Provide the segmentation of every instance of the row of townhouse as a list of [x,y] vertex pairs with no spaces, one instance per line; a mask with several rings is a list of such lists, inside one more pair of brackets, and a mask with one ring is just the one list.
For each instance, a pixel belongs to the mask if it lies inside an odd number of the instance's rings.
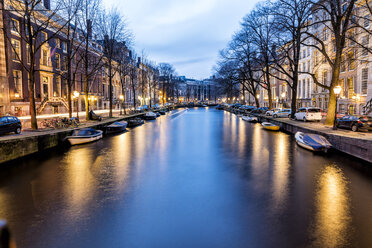
[[[29,115],[29,97],[28,80],[29,76],[25,66],[30,66],[30,59],[28,55],[28,45],[22,37],[26,35],[23,31],[25,22],[22,16],[9,12],[0,12],[0,23],[1,27],[0,34],[0,115],[9,114],[18,116]],[[67,53],[66,30],[56,33],[53,24],[37,37],[36,42],[47,41],[35,55],[36,59],[35,65],[36,70],[35,95],[37,114],[68,113],[67,93]],[[85,76],[82,53],[77,52],[72,60],[71,92],[79,92],[78,97],[73,96],[72,111],[85,109],[85,97],[88,98],[90,109],[109,109],[109,85],[108,70],[100,41],[95,40],[89,42],[89,65],[91,73],[89,83],[88,96],[85,96],[84,89]],[[114,61],[115,72],[112,81],[113,107],[119,109],[124,101],[128,106],[134,103],[140,104],[139,95],[149,94],[148,85],[138,89],[140,83],[135,83],[137,89],[129,86],[131,80],[128,75],[121,79],[122,74],[118,72],[118,63]],[[128,65],[133,67],[137,75],[132,80],[139,80],[145,67],[141,61],[133,61],[130,50],[123,44],[121,48],[128,54]],[[81,50],[85,45],[83,35],[75,31],[75,39]],[[146,68],[146,72],[155,72],[155,68]],[[50,6],[49,1],[45,0],[43,8]],[[152,101],[157,101],[155,96]],[[48,40],[48,36],[53,38]]]
[[200,80],[186,78],[184,75],[179,77],[172,77],[172,79],[161,77],[160,84],[160,89],[164,89],[164,101],[167,102],[213,102],[217,102],[218,98],[218,89],[216,80],[212,77],[208,79]]
[[[372,54],[366,49],[361,48],[357,43],[362,44],[366,47],[371,46],[371,36],[360,28],[353,28],[347,36],[353,38],[347,40],[342,58],[339,82],[342,89],[338,102],[337,111],[344,114],[361,114],[366,113],[364,108],[372,99],[372,67],[371,69]],[[297,91],[297,107],[317,107],[326,112],[328,106],[329,94],[328,90],[315,84],[311,75],[304,73],[300,73]],[[299,63],[299,71],[315,74],[319,82],[325,85],[330,85],[331,77],[331,68],[322,54],[314,47],[303,45],[301,48],[301,53]],[[292,97],[290,88],[286,82],[272,77],[271,80],[273,107],[290,107]],[[311,26],[311,32],[324,41],[326,51],[332,58],[332,54],[335,50],[334,45],[334,40],[325,24],[321,24]],[[370,21],[369,13],[362,13],[363,9],[357,9],[354,11],[359,11],[358,15],[365,16],[362,24],[365,29],[371,30],[372,24]],[[268,106],[268,100],[267,91],[261,88],[260,91],[260,102],[262,106]],[[309,39],[307,45],[314,41]],[[276,75],[280,78],[283,75]]]

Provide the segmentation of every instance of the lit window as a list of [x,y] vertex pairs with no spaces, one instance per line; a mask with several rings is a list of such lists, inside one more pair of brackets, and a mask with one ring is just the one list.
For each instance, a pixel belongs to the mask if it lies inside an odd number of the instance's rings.
[[60,69],[60,54],[56,53],[56,69]]
[[12,51],[13,49],[12,58],[13,60],[20,61],[21,57],[20,48],[20,41],[13,39],[12,40]]

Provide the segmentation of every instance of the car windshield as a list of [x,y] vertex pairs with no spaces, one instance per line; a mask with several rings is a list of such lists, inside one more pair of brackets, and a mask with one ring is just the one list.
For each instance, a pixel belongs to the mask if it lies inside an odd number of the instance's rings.
[[0,120],[1,124],[2,123],[8,122],[7,117],[1,117]]
[[319,113],[320,111],[320,109],[308,109],[308,112],[311,113]]

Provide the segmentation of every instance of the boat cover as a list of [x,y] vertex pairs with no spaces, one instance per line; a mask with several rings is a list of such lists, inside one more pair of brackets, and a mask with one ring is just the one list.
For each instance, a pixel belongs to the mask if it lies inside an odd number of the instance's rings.
[[329,142],[323,136],[315,134],[304,134],[303,137],[303,141],[308,145],[314,148],[315,149],[320,149],[323,147],[329,147],[331,146]]

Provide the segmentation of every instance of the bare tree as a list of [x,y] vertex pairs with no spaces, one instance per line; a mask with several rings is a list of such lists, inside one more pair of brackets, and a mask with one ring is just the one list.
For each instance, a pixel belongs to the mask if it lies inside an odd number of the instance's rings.
[[129,38],[129,33],[126,29],[126,25],[123,18],[117,10],[113,9],[108,12],[105,11],[101,13],[98,24],[99,28],[99,33],[101,37],[105,58],[104,63],[108,69],[109,85],[109,117],[112,117],[112,113],[113,95],[112,97],[113,78],[120,69],[114,68],[114,64],[115,60],[119,60],[120,49],[126,49],[123,45]]
[[[37,116],[35,100],[35,88],[36,74],[41,71],[39,64],[36,60],[37,56],[41,53],[41,50],[44,46],[61,33],[69,22],[57,14],[61,7],[61,2],[58,1],[53,4],[53,9],[51,5],[45,6],[43,5],[41,0],[15,0],[9,1],[5,4],[4,0],[1,0],[0,4],[3,12],[4,24],[4,35],[10,47],[7,49],[20,63],[25,71],[27,71],[28,75],[29,108],[31,117],[31,129],[38,129],[36,114]],[[16,32],[20,38],[22,42],[26,44],[26,53],[27,59],[22,59],[20,47],[12,43],[11,32]],[[21,25],[13,24],[11,25],[9,15],[21,16],[23,18]],[[45,35],[48,31],[49,35]]]
[[[310,42],[303,42],[303,45],[312,47],[323,56],[323,60],[331,69],[331,79],[330,83],[318,79],[317,70],[306,73],[311,75],[315,84],[329,91],[329,101],[327,115],[325,125],[332,125],[336,114],[336,96],[333,90],[339,83],[340,69],[342,62],[342,57],[344,53],[348,32],[352,27],[352,15],[356,0],[342,1],[344,0],[334,0],[332,1],[314,1],[312,4],[312,11],[313,19],[311,25],[312,28],[305,32]],[[321,32],[316,32],[321,28],[322,28]]]
[[[273,24],[276,29],[274,49],[270,50],[272,53],[273,63],[271,76],[280,80],[285,81],[292,91],[291,110],[292,109],[291,115],[293,119],[296,111],[297,91],[298,86],[299,66],[302,42],[305,38],[308,28],[307,26],[311,17],[311,0],[277,0],[271,5],[270,10],[273,16]],[[277,76],[279,75],[284,75],[281,77]]]
[[160,63],[159,66],[159,74],[162,79],[162,104],[166,103],[165,102],[165,99],[171,94],[170,90],[172,81],[172,77],[175,73],[175,69],[174,68],[171,64],[167,63]]

